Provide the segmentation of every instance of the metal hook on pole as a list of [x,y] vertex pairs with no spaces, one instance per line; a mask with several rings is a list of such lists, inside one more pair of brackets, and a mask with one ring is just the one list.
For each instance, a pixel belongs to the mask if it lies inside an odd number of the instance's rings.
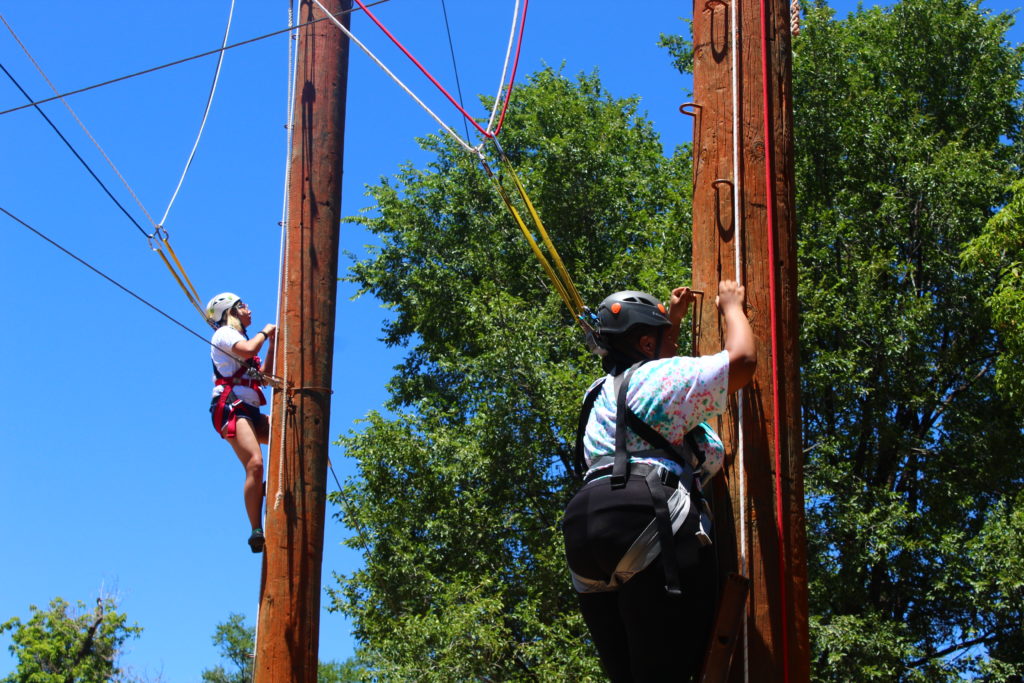
[[698,110],[702,109],[702,105],[698,104],[694,102],[688,102],[680,105],[679,108],[680,113],[686,115],[693,117],[696,117],[697,113],[696,111],[692,111],[689,109]]

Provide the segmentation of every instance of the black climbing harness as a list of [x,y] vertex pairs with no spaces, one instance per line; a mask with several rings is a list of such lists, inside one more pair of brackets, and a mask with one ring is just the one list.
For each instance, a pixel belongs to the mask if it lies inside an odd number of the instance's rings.
[[[583,442],[588,421],[597,397],[604,388],[605,379],[598,381],[585,398],[578,425],[575,452],[576,469],[586,484],[610,474],[610,486],[612,490],[623,490],[630,476],[642,477],[646,482],[652,500],[656,527],[656,538],[661,550],[667,593],[679,597],[681,592],[678,568],[675,561],[675,541],[668,497],[664,487],[681,490],[690,497],[690,505],[682,507],[684,511],[694,511],[699,521],[696,536],[702,546],[712,543],[705,527],[710,524],[710,511],[701,491],[700,475],[704,462],[704,456],[696,441],[694,434],[698,429],[688,432],[683,447],[674,445],[630,409],[626,401],[629,383],[633,374],[645,361],[640,361],[613,378],[613,387],[616,403],[615,455],[599,457],[587,470]],[[682,478],[666,466],[647,463],[631,463],[630,458],[661,458],[669,460],[680,466],[684,473]],[[651,446],[650,450],[628,451],[626,447],[627,427]]]

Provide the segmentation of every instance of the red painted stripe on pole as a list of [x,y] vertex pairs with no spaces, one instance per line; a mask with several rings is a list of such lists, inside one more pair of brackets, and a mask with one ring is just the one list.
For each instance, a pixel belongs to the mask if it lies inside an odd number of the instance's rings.
[[501,113],[493,134],[496,137],[501,131],[512,92],[519,61],[524,33],[529,0],[524,0],[523,11],[521,19],[515,57],[513,62],[513,66],[508,85],[505,94]]
[[781,616],[783,681],[790,681],[789,664],[787,601],[785,549],[785,530],[783,519],[781,451],[780,436],[778,315],[777,297],[775,239],[775,216],[774,212],[775,198],[772,150],[774,141],[771,120],[768,59],[768,18],[764,0],[760,0],[761,24],[762,89],[764,132],[766,200],[767,216],[772,372],[772,384],[774,435],[774,451],[777,537],[779,545],[778,563]]

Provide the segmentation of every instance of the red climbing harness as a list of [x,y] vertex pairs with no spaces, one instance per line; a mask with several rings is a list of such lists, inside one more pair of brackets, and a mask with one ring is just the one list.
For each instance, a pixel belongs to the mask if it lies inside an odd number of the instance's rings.
[[[229,398],[234,395],[231,388],[226,388],[221,391],[213,416],[213,422],[223,438],[234,438],[236,434],[236,425],[238,417],[238,409],[243,402],[236,397],[228,404]],[[266,405],[267,401],[261,388],[260,380],[250,377],[253,370],[257,370],[260,366],[260,358],[256,356],[240,366],[238,370],[230,377],[223,377],[214,366],[215,380],[215,386],[231,387],[238,386],[244,386],[255,390],[258,395],[261,406]],[[225,426],[225,408],[228,412]]]

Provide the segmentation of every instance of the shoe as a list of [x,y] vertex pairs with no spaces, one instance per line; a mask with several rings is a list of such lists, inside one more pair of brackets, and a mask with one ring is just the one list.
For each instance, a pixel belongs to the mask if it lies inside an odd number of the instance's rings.
[[248,540],[248,543],[253,553],[260,553],[263,551],[265,543],[265,537],[262,529],[257,528],[253,530]]

